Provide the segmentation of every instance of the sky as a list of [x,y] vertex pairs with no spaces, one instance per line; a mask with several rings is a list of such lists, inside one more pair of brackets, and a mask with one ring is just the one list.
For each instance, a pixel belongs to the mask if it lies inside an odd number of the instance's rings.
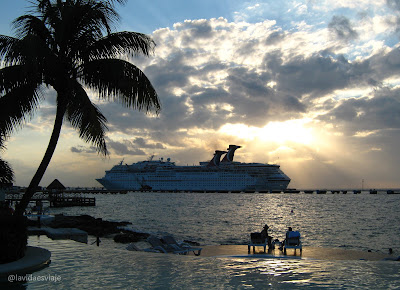
[[[151,156],[168,158],[180,165],[191,165],[211,159],[215,150],[224,150],[231,144],[243,146],[235,154],[235,161],[280,164],[282,169],[291,179],[290,188],[400,188],[400,133],[400,53],[399,49],[400,15],[400,0],[310,0],[306,1],[170,0],[129,0],[125,6],[117,6],[121,19],[115,31],[135,31],[149,34],[157,44],[154,54],[148,58],[138,57],[129,60],[146,73],[161,99],[162,109],[158,116],[127,109],[118,104],[99,100],[93,91],[90,96],[108,119],[107,144],[111,155],[105,158],[97,154],[92,146],[79,139],[78,133],[65,121],[56,151],[41,184],[46,186],[57,177],[65,186],[101,186],[94,179],[104,176],[104,172],[123,159],[128,164],[147,159]],[[11,136],[2,155],[12,166],[16,174],[16,185],[27,186],[42,158],[50,137],[55,115],[55,92],[49,90],[37,113],[24,127]],[[0,1],[0,34],[12,36],[11,21],[28,10],[29,2],[20,0]]]

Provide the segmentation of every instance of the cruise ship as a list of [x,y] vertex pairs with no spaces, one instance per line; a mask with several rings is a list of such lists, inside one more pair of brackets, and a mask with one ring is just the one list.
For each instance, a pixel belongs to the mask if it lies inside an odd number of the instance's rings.
[[153,160],[153,156],[148,160],[135,163],[128,165],[121,162],[110,170],[106,171],[104,177],[96,180],[108,190],[151,191],[177,191],[200,192],[237,192],[256,191],[261,192],[277,190],[285,190],[290,182],[290,178],[282,172],[279,165],[274,164],[252,163],[244,163],[234,161],[234,152],[242,146],[230,145],[227,151],[216,150],[211,160],[207,162],[201,162],[196,166],[180,166],[171,161],[170,158],[166,159]]

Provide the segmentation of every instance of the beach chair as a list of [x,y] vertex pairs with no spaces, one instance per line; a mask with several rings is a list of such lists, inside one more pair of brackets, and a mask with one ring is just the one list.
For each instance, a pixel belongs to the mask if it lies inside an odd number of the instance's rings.
[[179,243],[175,240],[173,236],[163,236],[162,239],[164,243],[173,247],[177,249],[183,249],[188,251],[189,252],[193,252],[194,254],[194,255],[198,256],[201,254],[202,248],[196,248],[186,243]]
[[255,253],[255,247],[263,247],[264,249],[264,254],[266,251],[266,247],[268,243],[268,241],[267,240],[262,238],[261,233],[251,233],[250,236],[250,242],[248,245],[248,253],[250,253],[250,250],[252,246],[253,248],[253,253]]
[[188,252],[188,250],[186,249],[175,247],[174,246],[163,243],[160,239],[154,236],[151,236],[147,238],[147,242],[149,242],[154,250],[157,250],[163,253],[167,253],[182,254],[186,255]]
[[300,232],[296,231],[288,231],[286,234],[286,239],[285,239],[283,247],[284,247],[284,254],[286,254],[286,249],[294,249],[296,252],[296,249],[300,249],[300,253],[302,253],[302,248],[301,237]]

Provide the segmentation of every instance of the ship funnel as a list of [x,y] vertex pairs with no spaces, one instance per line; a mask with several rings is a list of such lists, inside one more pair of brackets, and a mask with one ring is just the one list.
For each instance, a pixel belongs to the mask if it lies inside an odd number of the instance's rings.
[[222,161],[223,162],[232,162],[234,157],[235,150],[239,148],[241,148],[241,146],[233,145],[229,145],[228,151],[226,155],[224,157]]
[[220,162],[220,160],[221,156],[225,153],[228,153],[225,151],[216,150],[214,154],[214,156],[210,161],[207,166],[219,166]]

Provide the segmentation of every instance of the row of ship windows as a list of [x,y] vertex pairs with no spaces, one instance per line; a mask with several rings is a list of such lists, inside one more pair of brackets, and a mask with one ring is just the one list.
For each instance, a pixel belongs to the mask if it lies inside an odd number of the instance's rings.
[[[231,174],[204,174],[198,175],[200,174],[182,176],[180,177],[194,177],[203,176],[207,175],[209,178],[209,175],[215,175],[215,177],[219,177],[224,176],[222,177],[233,176],[246,176],[249,174],[244,174],[238,175],[240,174],[235,174],[229,173]],[[132,174],[126,173],[120,172],[122,173],[116,173],[110,174],[108,175],[117,176],[132,176]],[[148,174],[145,176],[166,176],[163,174],[164,175],[156,174]],[[178,176],[175,174],[168,174],[171,176]]]
[[[207,184],[201,183],[190,183],[188,184],[182,183],[178,185],[180,186],[178,187],[186,187],[184,186],[191,187],[218,187],[222,186],[226,187],[233,186],[241,186],[246,185],[246,184],[240,183],[205,183]],[[176,185],[177,184],[165,183],[153,183],[149,185],[153,187],[153,188],[158,187],[175,187]],[[126,186],[129,187],[140,187],[141,185],[137,183],[127,183]],[[273,182],[269,183],[267,184],[276,184]],[[248,184],[252,184],[253,183],[248,183]],[[279,184],[281,183],[276,183]]]
[[229,184],[234,183],[242,183],[247,181],[251,182],[254,180],[250,178],[245,178],[237,179],[239,178],[229,179],[185,179],[179,180],[175,179],[167,180],[158,180],[150,179],[140,180],[139,182],[131,179],[112,178],[110,179],[114,181],[114,180],[122,182],[131,183],[137,183],[142,182],[147,183],[145,182],[165,183],[169,183],[178,182],[183,183],[181,182],[188,183],[201,183],[199,184],[206,183],[214,183],[218,184],[225,183]]
[[[179,178],[181,180],[186,180],[201,179],[201,177],[197,176],[188,176],[184,177],[170,176],[172,177],[163,176],[162,178],[164,179],[175,180]],[[249,178],[249,176],[247,175],[226,175],[222,177],[224,178],[239,179]],[[121,174],[114,174],[110,176],[109,177],[113,179],[120,178],[125,178],[132,179],[132,177],[131,175]],[[144,178],[147,179],[156,178],[156,179],[161,177],[157,175],[148,175]],[[216,179],[221,179],[221,177],[216,177]],[[208,176],[206,180],[208,180],[210,179]]]

